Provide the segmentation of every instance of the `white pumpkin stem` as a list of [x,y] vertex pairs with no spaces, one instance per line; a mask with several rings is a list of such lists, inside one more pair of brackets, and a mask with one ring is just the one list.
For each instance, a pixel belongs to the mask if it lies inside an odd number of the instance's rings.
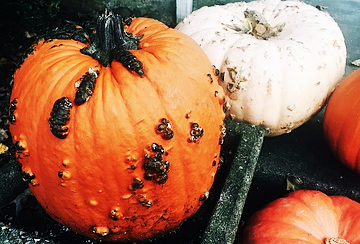
[[270,26],[260,13],[256,11],[250,10],[243,11],[246,18],[249,22],[248,30],[245,32],[252,35],[259,39],[267,40],[268,38],[277,36],[278,33],[282,31],[282,30],[285,25],[285,23],[278,25],[274,27]]
[[325,244],[351,244],[344,239],[342,239],[340,238],[337,237],[333,238],[325,238],[324,243]]

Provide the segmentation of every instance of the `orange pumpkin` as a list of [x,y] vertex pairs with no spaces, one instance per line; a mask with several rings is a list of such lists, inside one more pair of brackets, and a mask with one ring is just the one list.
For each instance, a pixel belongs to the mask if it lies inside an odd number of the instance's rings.
[[96,33],[90,43],[85,44],[76,40],[52,39],[37,43],[32,54],[27,57],[21,67],[16,71],[11,99],[10,116],[12,124],[10,128],[17,151],[17,156],[34,195],[47,212],[56,220],[77,232],[92,238],[112,241],[143,240],[166,232],[175,228],[196,212],[207,196],[217,170],[224,131],[223,123],[224,113],[222,109],[224,94],[217,82],[217,73],[200,47],[189,37],[155,20],[144,18],[136,18],[125,23],[117,16],[110,13],[99,17]]
[[269,204],[261,210],[257,212],[247,221],[246,226],[243,230],[243,235],[241,241],[242,244],[289,244],[303,243],[312,244],[360,244],[360,224],[359,220],[360,216],[360,204],[344,196],[328,196],[321,192],[309,190],[299,190],[289,194],[288,196],[278,199]]
[[360,138],[358,132],[360,128],[360,116],[359,118],[360,110],[360,69],[357,69],[344,78],[343,80],[334,92],[330,98],[324,115],[323,129],[325,138],[329,146],[338,159],[348,167],[357,172],[360,173]]

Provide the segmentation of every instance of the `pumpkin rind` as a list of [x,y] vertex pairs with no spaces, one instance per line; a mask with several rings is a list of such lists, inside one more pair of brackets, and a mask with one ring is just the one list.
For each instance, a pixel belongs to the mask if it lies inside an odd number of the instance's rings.
[[226,100],[231,106],[227,113],[234,119],[269,128],[266,135],[273,136],[289,132],[301,125],[320,110],[324,103],[344,74],[346,58],[346,48],[343,35],[338,25],[330,15],[300,1],[287,1],[274,0],[270,1],[260,1],[240,2],[202,8],[193,12],[177,25],[177,29],[190,36],[201,46],[211,61],[220,71],[221,77],[220,84],[224,89],[226,96]]
[[[344,196],[328,196],[321,192],[309,190],[298,190],[282,198],[275,200],[256,213],[247,221],[246,225],[242,231],[241,244],[260,244],[267,243],[271,244],[294,243],[323,244],[331,241],[339,241],[344,240],[352,244],[360,243],[360,237],[358,234],[360,231],[360,223],[358,220],[360,216],[360,204]],[[346,242],[337,242],[341,244]]]
[[[129,50],[143,64],[144,76],[134,73],[115,60],[105,67],[90,56],[79,51],[88,45],[78,41],[54,39],[37,43],[32,54],[27,57],[21,67],[16,71],[11,99],[14,122],[10,127],[14,142],[18,145],[18,159],[27,178],[33,193],[42,206],[55,220],[88,237],[113,241],[142,240],[156,236],[175,228],[197,211],[203,201],[203,195],[210,190],[219,162],[224,113],[222,109],[224,94],[217,82],[209,82],[209,75],[217,81],[213,68],[206,55],[191,38],[152,19],[136,18],[125,28],[128,33],[141,36],[138,50]],[[95,88],[82,104],[73,104],[70,111],[70,119],[66,121],[67,133],[66,138],[60,139],[52,134],[48,120],[56,100],[63,97],[74,101],[82,76],[96,71],[96,82],[90,82]],[[190,141],[193,122],[199,124],[203,130],[203,136],[195,142]],[[155,177],[147,179],[144,164],[154,157]],[[159,124],[165,124],[164,133],[158,131]]]
[[324,137],[332,151],[340,161],[353,170],[360,174],[360,149],[359,151],[360,140],[358,134],[360,127],[360,121],[359,117],[360,109],[360,83],[359,85],[360,77],[360,69],[357,69],[344,78],[340,84],[336,89],[330,98],[325,111],[323,123],[323,127]]

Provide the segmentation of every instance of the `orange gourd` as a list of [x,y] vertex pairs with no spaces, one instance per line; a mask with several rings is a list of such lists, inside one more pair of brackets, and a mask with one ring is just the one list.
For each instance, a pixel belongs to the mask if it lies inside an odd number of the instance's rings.
[[298,190],[282,198],[275,200],[253,215],[247,222],[242,234],[241,243],[244,244],[301,244],[360,244],[360,224],[359,220],[360,216],[360,204],[344,196],[328,196],[322,192],[311,190]]
[[336,157],[345,165],[360,174],[360,138],[358,132],[360,128],[360,69],[357,69],[344,78],[340,84],[336,89],[330,98],[324,115],[323,130],[326,141]]
[[83,43],[73,39],[52,39],[40,41],[15,74],[10,109],[11,131],[17,152],[17,156],[34,195],[51,217],[75,231],[92,238],[111,241],[144,240],[164,233],[175,228],[196,212],[206,198],[214,179],[220,157],[220,149],[224,134],[223,92],[217,81],[217,73],[205,54],[191,38],[152,19],[140,18],[124,21],[118,16],[111,13],[99,17],[95,33],[90,34],[90,43]]

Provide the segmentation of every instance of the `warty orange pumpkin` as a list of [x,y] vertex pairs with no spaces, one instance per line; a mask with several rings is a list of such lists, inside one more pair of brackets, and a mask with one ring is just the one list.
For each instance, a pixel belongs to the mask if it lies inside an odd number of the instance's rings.
[[189,37],[153,19],[141,18],[122,20],[120,16],[106,13],[98,19],[96,33],[90,34],[90,41],[83,37],[80,41],[74,40],[74,35],[64,35],[67,39],[49,39],[38,42],[15,74],[10,107],[11,131],[17,152],[17,156],[34,195],[51,217],[79,233],[92,238],[111,241],[142,240],[162,234],[179,226],[182,222],[195,213],[207,196],[214,179],[220,157],[220,149],[224,134],[223,89],[217,84],[217,72],[199,46]]
[[272,202],[256,213],[247,221],[246,226],[243,230],[243,235],[240,243],[245,244],[289,244],[303,243],[312,244],[356,244],[360,243],[360,222],[358,221],[360,216],[360,204],[344,196],[329,196],[319,191],[311,190],[299,190],[289,194]]

